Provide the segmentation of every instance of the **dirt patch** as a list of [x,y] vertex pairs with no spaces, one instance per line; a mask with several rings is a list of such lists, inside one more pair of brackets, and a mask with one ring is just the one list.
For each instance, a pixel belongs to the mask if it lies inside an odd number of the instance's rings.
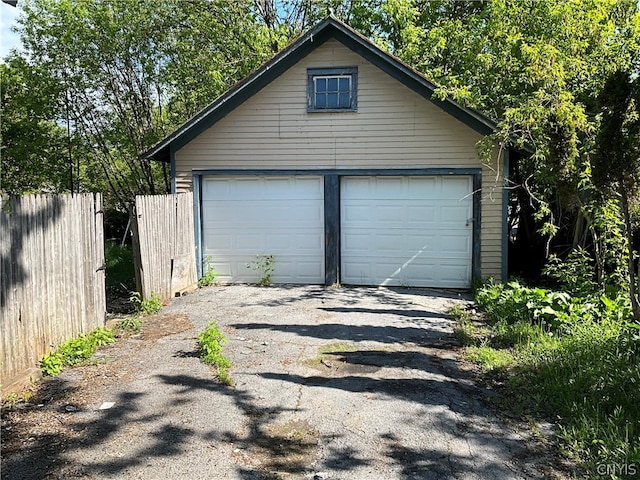
[[305,420],[293,420],[286,423],[278,423],[265,426],[257,431],[251,440],[247,453],[263,474],[263,478],[271,480],[278,480],[289,478],[294,474],[299,474],[307,471],[309,466],[314,460],[318,450],[319,442],[319,432]]
[[194,328],[193,324],[186,315],[178,314],[158,314],[147,317],[142,324],[140,338],[143,340],[155,341],[163,337],[184,332]]
[[317,356],[303,361],[304,365],[315,369],[325,376],[330,377],[334,377],[357,374],[370,374],[378,371],[385,365],[384,360],[385,354],[390,351],[387,349],[362,349],[355,345],[343,343],[335,343],[320,347]]

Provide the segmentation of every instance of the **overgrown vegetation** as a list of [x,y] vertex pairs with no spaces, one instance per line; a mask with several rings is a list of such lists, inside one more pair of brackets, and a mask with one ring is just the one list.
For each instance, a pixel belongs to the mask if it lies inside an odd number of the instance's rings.
[[140,332],[142,325],[144,316],[156,313],[162,309],[163,305],[162,301],[158,295],[152,291],[150,299],[142,300],[142,295],[138,292],[132,292],[129,299],[135,310],[133,315],[128,316],[117,323],[114,329],[120,335],[135,334]]
[[40,363],[40,367],[44,375],[53,376],[57,375],[62,371],[65,366],[73,366],[84,362],[91,358],[100,346],[109,344],[115,342],[113,332],[98,326],[87,335],[81,334],[74,338],[68,340],[47,355],[43,357]]
[[110,312],[115,311],[130,311],[130,304],[125,301],[129,299],[131,291],[136,289],[132,246],[122,245],[117,242],[111,241],[105,241],[105,260],[106,270],[105,280],[108,308]]
[[[595,288],[589,291],[583,289],[580,294],[526,286],[515,279],[505,284],[490,282],[476,291],[476,302],[486,314],[490,328],[476,328],[464,314],[457,313],[457,333],[467,346],[467,357],[481,366],[488,379],[495,380],[506,392],[503,408],[513,408],[517,413],[543,415],[559,422],[559,434],[566,455],[578,462],[594,476],[599,476],[603,465],[640,465],[640,337],[636,323],[630,323],[632,316],[630,303],[624,293],[610,299]],[[631,478],[630,471],[618,468],[609,478]],[[568,277],[579,276],[582,270],[565,269]]]
[[264,255],[256,254],[255,259],[250,263],[246,265],[246,268],[250,269],[258,273],[259,277],[259,281],[258,282],[260,286],[268,286],[272,284],[272,279],[275,269],[275,260],[273,255]]
[[223,346],[227,344],[228,340],[220,331],[214,321],[211,321],[206,329],[198,334],[197,340],[200,350],[200,357],[203,362],[216,367],[218,379],[223,383],[227,385],[233,385],[233,380],[227,371],[231,368],[231,362],[223,354]]

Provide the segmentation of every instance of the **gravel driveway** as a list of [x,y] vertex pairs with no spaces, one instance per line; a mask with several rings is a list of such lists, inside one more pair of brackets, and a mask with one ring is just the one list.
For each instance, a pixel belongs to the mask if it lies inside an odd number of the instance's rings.
[[[173,301],[158,318],[176,329],[170,335],[152,337],[154,318],[150,318],[143,337],[123,340],[103,351],[105,362],[94,366],[67,371],[56,380],[92,392],[74,399],[73,395],[37,407],[54,415],[67,427],[62,433],[34,432],[21,448],[3,457],[2,478],[275,479],[494,479],[544,478],[547,459],[526,430],[506,426],[482,401],[482,391],[458,363],[451,318],[444,313],[450,306],[469,302],[460,294],[408,289],[351,288],[226,286],[206,288]],[[224,352],[233,361],[234,388],[217,383],[211,370],[198,360],[194,337],[213,319],[230,341]]]

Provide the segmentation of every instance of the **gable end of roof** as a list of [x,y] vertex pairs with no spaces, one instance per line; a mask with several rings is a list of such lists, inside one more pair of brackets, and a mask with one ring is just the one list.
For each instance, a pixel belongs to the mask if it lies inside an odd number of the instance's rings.
[[386,53],[366,38],[333,16],[329,16],[302,35],[252,73],[238,82],[208,106],[151,148],[142,154],[142,158],[168,162],[173,152],[177,151],[277,78],[307,55],[330,39],[335,39],[391,76],[482,135],[489,135],[495,130],[496,124],[478,112],[464,107],[450,99],[440,99],[432,95],[437,87],[421,74],[390,54]]

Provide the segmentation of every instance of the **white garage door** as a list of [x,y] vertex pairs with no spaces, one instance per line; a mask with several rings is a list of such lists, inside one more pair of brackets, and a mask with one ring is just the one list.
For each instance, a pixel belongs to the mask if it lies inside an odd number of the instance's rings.
[[204,260],[210,259],[221,281],[238,282],[258,282],[260,275],[246,266],[255,260],[256,255],[273,255],[275,271],[271,281],[278,283],[324,283],[323,184],[321,177],[311,176],[283,177],[277,176],[212,176],[202,178],[202,247]]
[[470,286],[472,262],[472,178],[467,176],[444,177],[438,176],[412,176],[408,177],[384,176],[365,177],[341,177],[341,279],[343,283],[369,285],[440,287],[465,288]]

